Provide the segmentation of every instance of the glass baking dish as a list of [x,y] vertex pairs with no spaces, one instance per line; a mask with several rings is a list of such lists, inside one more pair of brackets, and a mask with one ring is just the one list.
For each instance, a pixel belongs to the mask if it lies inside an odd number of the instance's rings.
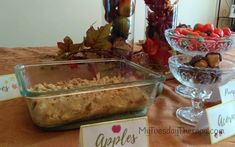
[[147,114],[147,108],[162,91],[162,83],[165,79],[164,76],[140,66],[127,60],[109,59],[93,59],[91,60],[63,61],[62,62],[58,61],[48,63],[28,65],[17,65],[15,68],[15,72],[20,89],[21,95],[25,97],[27,102],[28,108],[33,121],[38,126],[47,130],[60,130],[77,128],[81,125],[110,120],[120,119],[134,117],[143,116]]

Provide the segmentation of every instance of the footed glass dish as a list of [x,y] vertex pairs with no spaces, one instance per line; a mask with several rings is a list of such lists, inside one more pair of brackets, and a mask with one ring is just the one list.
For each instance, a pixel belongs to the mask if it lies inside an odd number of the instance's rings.
[[165,78],[159,74],[126,60],[106,59],[102,59],[98,60],[90,60],[68,61],[28,65],[17,65],[15,68],[15,72],[20,88],[20,92],[26,99],[31,118],[36,125],[46,130],[60,130],[77,128],[81,125],[111,120],[142,116],[146,115],[148,107],[162,91],[162,83]]
[[192,107],[185,107],[179,108],[176,112],[176,116],[183,122],[190,125],[195,126],[198,122],[202,115],[204,110],[203,107],[203,101],[210,98],[212,93],[213,88],[215,88],[225,84],[234,76],[235,76],[234,71],[235,73],[235,65],[234,61],[228,60],[225,59],[220,62],[219,68],[205,68],[193,67],[189,65],[188,66],[189,61],[193,58],[191,56],[183,55],[177,55],[179,56],[174,56],[169,59],[169,67],[171,72],[176,79],[182,84],[189,87],[193,88],[193,92],[191,93],[192,101]]

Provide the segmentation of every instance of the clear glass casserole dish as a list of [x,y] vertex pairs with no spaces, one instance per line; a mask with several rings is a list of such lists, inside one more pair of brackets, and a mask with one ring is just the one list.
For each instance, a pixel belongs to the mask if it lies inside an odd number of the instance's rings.
[[17,65],[15,68],[15,72],[20,89],[21,95],[25,97],[27,102],[28,108],[33,121],[36,125],[47,130],[57,130],[77,128],[81,125],[109,120],[111,120],[142,116],[146,115],[148,107],[153,101],[162,91],[162,83],[165,78],[159,74],[126,60],[108,59],[97,59],[93,60],[66,61],[29,65]]

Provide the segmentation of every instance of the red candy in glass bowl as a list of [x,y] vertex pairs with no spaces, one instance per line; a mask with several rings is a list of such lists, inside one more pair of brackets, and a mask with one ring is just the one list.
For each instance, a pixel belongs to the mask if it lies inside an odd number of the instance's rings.
[[175,32],[175,29],[169,29],[165,31],[165,35],[166,39],[170,45],[173,49],[180,52],[181,53],[186,54],[191,56],[200,55],[204,56],[205,55],[209,52],[218,52],[222,54],[230,48],[232,44],[232,40],[230,36],[221,37],[205,36],[203,38],[203,35],[191,34],[186,35]]

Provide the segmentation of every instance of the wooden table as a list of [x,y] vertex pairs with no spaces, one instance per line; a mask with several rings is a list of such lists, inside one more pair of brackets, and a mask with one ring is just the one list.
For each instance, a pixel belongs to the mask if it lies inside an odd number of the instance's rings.
[[[22,147],[32,146],[37,147],[50,147],[54,146],[77,147],[79,143],[79,131],[78,129],[70,131],[54,132],[45,132],[37,128],[33,123],[28,112],[26,103],[23,98],[19,98],[12,100],[0,102],[0,147],[5,146],[13,147],[17,146]],[[210,144],[209,135],[205,133],[197,134],[188,133],[188,131],[192,131],[194,128],[182,123],[176,118],[175,113],[176,109],[183,106],[191,105],[190,100],[184,98],[177,95],[174,91],[174,87],[179,84],[175,79],[165,81],[164,90],[162,95],[158,97],[155,103],[150,106],[148,115],[150,126],[157,130],[169,129],[174,130],[174,132],[165,134],[160,132],[150,134],[150,141],[151,147],[172,146],[189,146],[193,145],[198,146],[209,146]],[[13,73],[13,66],[20,63],[26,64],[29,63],[42,62],[46,60],[53,60],[47,55],[55,55],[57,48],[51,47],[43,47],[39,48],[18,48],[12,49],[4,48],[0,48],[0,75]],[[235,146],[235,137],[232,137],[212,146]],[[235,56],[235,52],[232,52],[226,56],[231,57]]]

